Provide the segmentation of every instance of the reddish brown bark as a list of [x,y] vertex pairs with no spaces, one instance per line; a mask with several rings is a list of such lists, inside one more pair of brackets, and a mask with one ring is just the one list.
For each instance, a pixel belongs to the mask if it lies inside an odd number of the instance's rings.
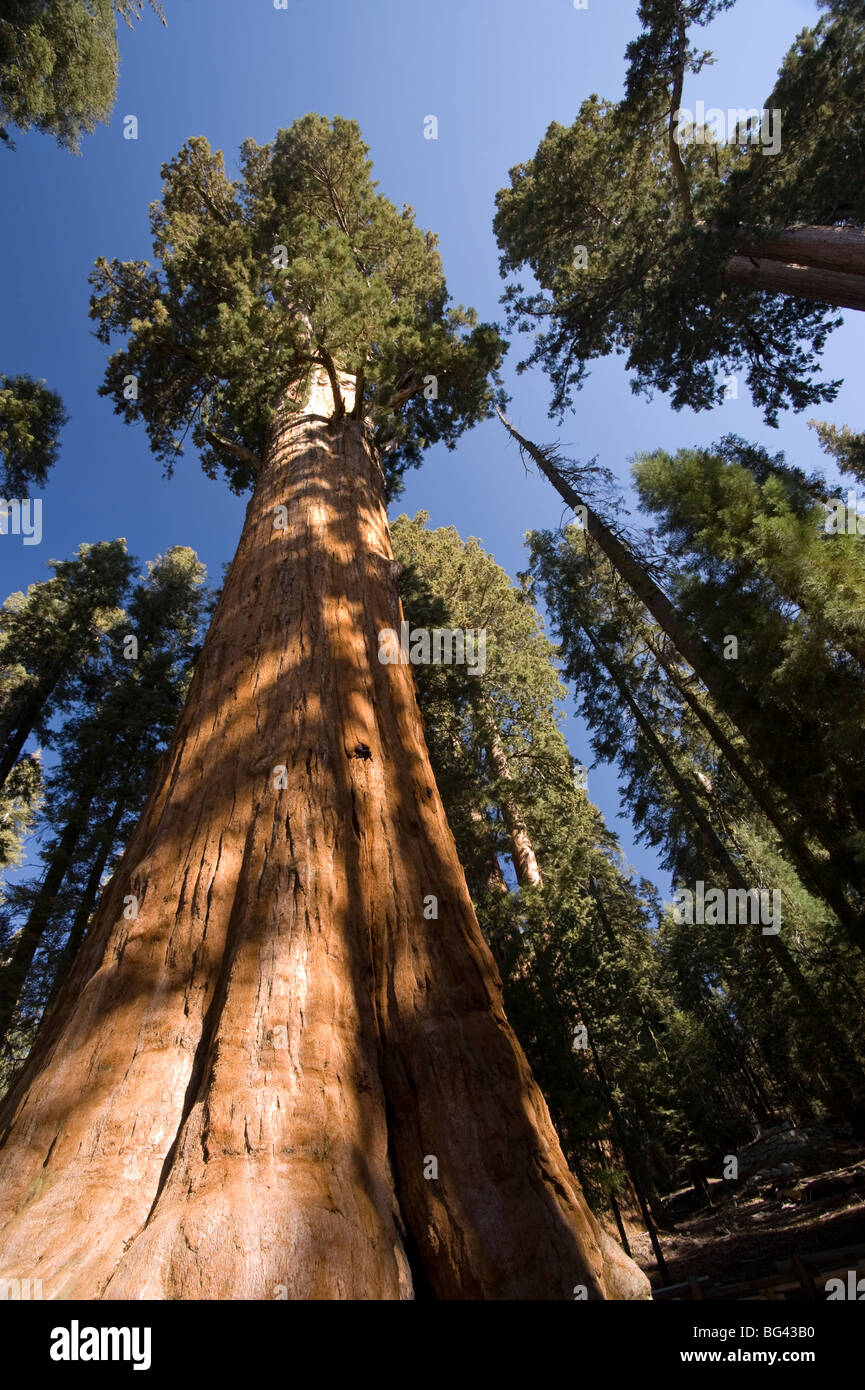
[[771,292],[780,292],[828,304],[834,307],[861,310],[865,309],[865,277],[832,270],[816,269],[803,264],[787,263],[771,259],[757,259],[756,254],[752,256],[737,255],[729,258],[725,267],[725,277],[729,282]]
[[725,278],[731,283],[771,292],[780,292],[824,303],[838,308],[865,309],[865,229],[858,227],[813,226],[804,225],[780,229],[758,241],[742,238],[725,265]]
[[[407,1298],[424,1288],[438,1298],[572,1298],[579,1283],[595,1298],[648,1298],[647,1279],[598,1226],[565,1163],[542,1098],[502,1010],[500,981],[477,925],[427,757],[410,667],[379,664],[377,633],[402,621],[383,502],[383,476],[361,420],[326,421],[315,413],[289,424],[273,439],[171,749],[77,961],[26,1067],[0,1112],[0,1276],[41,1278],[50,1298],[274,1298]],[[138,897],[138,917],[122,916],[127,894]],[[272,524],[279,505],[288,508],[288,529]],[[438,918],[423,915],[428,897],[437,898]]]
[[766,239],[757,242],[744,240],[738,247],[738,255],[848,274],[860,277],[865,276],[865,229],[857,227],[803,226],[780,229]]
[[865,310],[865,229],[856,227],[800,226],[780,230],[760,242],[744,240],[727,262],[725,274],[729,282],[774,292],[781,292],[821,302],[840,308]]

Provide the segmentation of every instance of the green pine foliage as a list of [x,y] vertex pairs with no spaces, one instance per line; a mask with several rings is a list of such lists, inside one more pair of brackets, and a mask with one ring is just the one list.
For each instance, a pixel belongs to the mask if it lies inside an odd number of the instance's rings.
[[[564,693],[553,647],[524,588],[514,584],[474,538],[463,542],[453,527],[428,531],[426,512],[392,524],[393,551],[404,568],[400,588],[409,626],[486,629],[487,670],[474,676],[460,666],[416,665],[414,671],[431,759],[483,931],[493,951],[503,979],[506,1010],[547,1099],[570,1161],[600,1211],[617,1198],[632,1206],[635,1183],[660,1221],[665,1220],[656,1189],[668,1180],[682,1155],[707,1152],[709,1124],[705,1085],[689,1059],[668,1036],[668,1021],[677,1018],[678,1035],[701,1038],[704,1052],[712,1051],[696,1017],[686,1027],[674,995],[664,984],[665,964],[655,945],[654,925],[661,908],[651,887],[630,878],[615,839],[588,798],[562,734],[558,705]],[[538,860],[542,881],[537,887],[514,885],[513,851],[503,806],[517,806]],[[509,772],[505,781],[490,755],[491,737],[498,739]],[[749,1120],[733,1107],[728,1124],[741,1135]],[[587,1028],[591,1045],[575,1045],[577,1027]]]
[[3,880],[9,869],[21,863],[25,853],[25,843],[43,803],[43,772],[40,752],[21,756],[0,792],[0,906],[3,900]]
[[[660,938],[662,954],[672,952],[672,980],[679,1003],[697,1007],[694,981],[712,981],[726,1017],[719,1039],[735,1024],[731,1040],[741,1031],[759,1055],[759,1087],[748,1083],[752,1100],[764,1096],[754,1115],[761,1118],[785,1103],[804,1119],[818,1114],[853,1115],[862,1093],[862,1052],[856,1043],[861,1003],[856,996],[865,981],[861,954],[847,942],[833,913],[804,887],[779,838],[731,764],[720,738],[713,740],[697,711],[710,703],[665,644],[661,634],[581,528],[570,525],[561,536],[538,532],[530,536],[532,574],[561,636],[566,674],[581,694],[581,711],[593,730],[592,745],[598,758],[617,763],[623,782],[623,799],[642,837],[658,849],[677,884],[767,888],[781,892],[783,938],[763,942],[758,929],[664,922]],[[808,1087],[794,1081],[815,1049],[822,1053],[827,1079]],[[855,983],[844,999],[839,999],[833,969]],[[735,734],[711,709],[716,726],[735,749]],[[771,1008],[758,981],[772,979]],[[651,475],[660,493],[662,475],[656,470]]]
[[[452,448],[463,429],[487,416],[501,395],[495,384],[504,346],[494,326],[477,323],[475,312],[450,303],[434,235],[417,228],[411,207],[397,208],[378,191],[356,122],[310,114],[278,133],[272,145],[243,142],[239,179],[229,179],[222,157],[201,137],[190,140],[163,170],[163,196],[150,213],[157,269],[144,262],[99,261],[93,274],[92,312],[100,341],[121,333],[127,344],[111,357],[102,389],[126,420],[144,419],[153,451],[170,473],[188,435],[209,477],[224,471],[231,489],[239,494],[251,487],[274,421],[302,408],[311,369],[324,368],[335,385],[338,371],[352,374],[357,381],[355,416],[372,420],[393,496],[404,468],[418,464],[427,445],[440,441]],[[137,396],[125,389],[131,377],[137,381]]]
[[[680,609],[721,649],[727,634],[737,637],[736,673],[766,708],[767,761],[794,760],[789,773],[809,795],[818,798],[822,816],[853,860],[862,862],[865,851],[861,815],[865,799],[865,767],[855,733],[865,715],[865,538],[854,532],[827,533],[827,487],[820,475],[806,476],[783,458],[729,436],[712,449],[638,455],[632,471],[642,506],[659,521],[658,531],[675,566],[671,586]],[[786,724],[785,746],[793,735],[799,747],[786,754],[778,735],[774,759],[770,748],[772,713]]]
[[46,389],[44,381],[36,381],[25,374],[11,377],[0,374],[0,460],[2,464],[0,488],[5,499],[26,497],[31,486],[43,487],[58,457],[60,431],[67,420],[62,401],[56,393]]
[[[521,369],[540,363],[552,382],[551,415],[558,417],[572,404],[593,360],[612,354],[624,355],[634,391],[668,393],[675,408],[708,409],[721,402],[729,375],[744,375],[754,401],[774,425],[782,408],[800,409],[834,398],[840,383],[820,380],[816,373],[827,335],[841,320],[824,305],[731,283],[724,277],[728,259],[739,244],[800,223],[861,227],[865,221],[865,198],[861,176],[865,147],[861,94],[865,73],[865,15],[860,6],[834,3],[814,27],[802,32],[784,59],[775,87],[763,105],[782,112],[781,149],[769,157],[740,127],[732,144],[673,138],[684,73],[697,72],[709,56],[690,46],[688,24],[708,22],[721,4],[654,0],[639,7],[645,30],[628,48],[627,98],[619,104],[589,96],[571,127],[551,123],[534,157],[510,170],[510,186],[498,192],[495,222],[510,327],[535,336]],[[530,270],[536,287],[525,287],[515,277]]]
[[53,578],[31,585],[25,593],[13,593],[0,608],[0,784],[7,777],[32,732],[44,739],[51,718],[67,704],[76,674],[95,653],[104,633],[116,620],[118,604],[135,564],[127,554],[124,540],[81,545],[73,560],[49,562]]
[[156,764],[168,744],[184,701],[202,638],[202,623],[207,607],[203,567],[193,550],[178,545],[149,564],[105,629],[97,647],[78,671],[69,693],[70,711],[59,729],[50,732],[53,761],[45,781],[45,806],[39,825],[43,874],[14,888],[6,903],[3,927],[5,967],[0,974],[0,1034],[5,1034],[7,1063],[22,1060],[42,1012],[69,969],[89,923],[102,883],[135,823]]
[[849,426],[834,426],[828,423],[809,420],[809,424],[816,432],[820,446],[824,452],[834,459],[841,472],[849,474],[860,482],[865,482],[865,433],[853,431]]
[[[109,120],[116,96],[119,59],[117,36],[117,15],[129,25],[144,11],[140,0],[5,0],[0,21],[0,139],[13,148],[10,127],[23,131],[32,129],[52,135],[63,148],[78,152],[82,135]],[[162,13],[158,0],[150,0],[159,17]]]

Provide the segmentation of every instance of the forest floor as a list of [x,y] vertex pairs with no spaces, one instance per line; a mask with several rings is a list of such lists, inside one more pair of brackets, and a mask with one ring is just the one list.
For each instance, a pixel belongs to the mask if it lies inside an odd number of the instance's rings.
[[708,1178],[712,1207],[689,1186],[668,1195],[663,1203],[675,1229],[658,1233],[668,1273],[666,1282],[660,1277],[648,1234],[639,1228],[629,1237],[633,1256],[650,1278],[654,1289],[706,1276],[711,1285],[725,1285],[763,1277],[794,1255],[803,1256],[865,1243],[865,1145],[821,1126],[770,1132],[739,1153],[739,1181]]

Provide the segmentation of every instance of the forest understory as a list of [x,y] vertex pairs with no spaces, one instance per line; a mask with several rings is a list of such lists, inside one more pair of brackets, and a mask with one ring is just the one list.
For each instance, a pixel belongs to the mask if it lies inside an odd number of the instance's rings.
[[[637,1224],[628,1233],[632,1254],[652,1281],[653,1291],[694,1280],[703,1282],[702,1293],[765,1278],[790,1268],[790,1258],[860,1247],[854,1260],[861,1274],[865,1268],[865,1146],[842,1127],[809,1126],[768,1135],[741,1151],[743,1181],[735,1190],[722,1178],[706,1176],[711,1205],[694,1185],[682,1186],[662,1199],[671,1226],[657,1230],[667,1269],[667,1281],[661,1279],[648,1233]],[[809,1301],[812,1296],[792,1279],[782,1295],[787,1301]],[[727,1294],[735,1298],[766,1298],[765,1290]],[[822,1292],[827,1274],[817,1280],[816,1293]]]

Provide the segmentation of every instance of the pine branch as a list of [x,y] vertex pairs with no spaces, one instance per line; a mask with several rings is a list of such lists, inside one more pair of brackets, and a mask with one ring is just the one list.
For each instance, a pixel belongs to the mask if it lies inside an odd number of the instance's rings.
[[261,470],[262,461],[258,455],[241,444],[224,438],[209,428],[205,428],[205,439],[212,447],[223,451],[245,463],[257,474]]

